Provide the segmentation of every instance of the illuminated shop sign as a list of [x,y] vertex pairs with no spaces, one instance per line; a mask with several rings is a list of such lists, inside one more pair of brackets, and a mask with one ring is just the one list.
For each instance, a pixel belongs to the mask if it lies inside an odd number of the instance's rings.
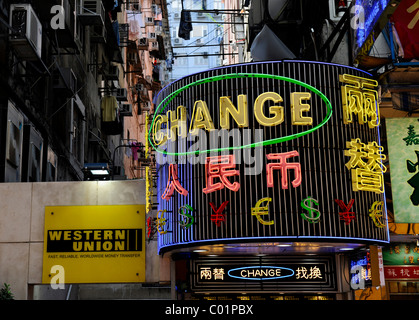
[[392,187],[392,191],[394,214],[395,223],[419,223],[419,172],[418,168],[419,160],[419,150],[418,145],[419,141],[417,132],[419,132],[419,118],[410,118],[402,118],[386,119],[386,126],[388,141],[388,148],[390,168],[390,175]]
[[112,205],[110,206],[63,206],[45,207],[44,243],[42,283],[49,284],[57,266],[64,271],[62,275],[67,283],[118,283],[145,282],[145,237],[146,233],[145,218],[146,205]]
[[363,289],[372,285],[372,279],[371,266],[370,251],[365,251],[367,252],[362,252],[355,255],[351,256],[350,264],[351,276],[351,289]]
[[350,19],[352,50],[355,63],[360,63],[357,59],[361,56],[367,56],[369,53],[375,41],[388,21],[388,17],[390,17],[397,7],[400,1],[398,0],[377,0],[373,1],[369,0],[354,0],[350,8]]
[[305,288],[319,286],[324,286],[324,291],[334,286],[334,278],[330,273],[333,268],[333,262],[329,258],[323,257],[312,259],[301,257],[291,259],[285,258],[264,258],[261,260],[254,257],[245,257],[241,260],[236,258],[223,258],[217,259],[199,259],[193,261],[191,267],[193,270],[193,288],[198,289],[215,289],[217,288],[221,290],[229,288],[233,290],[245,287],[246,289],[255,290],[261,286],[275,287],[276,286],[283,287],[287,286],[295,288]]
[[354,68],[330,64],[298,61],[268,62],[231,66],[188,76],[173,83],[161,91],[156,102],[157,107],[150,126],[149,144],[156,150],[159,175],[158,186],[159,211],[165,210],[165,233],[159,233],[159,248],[185,243],[222,239],[293,238],[297,237],[320,238],[347,238],[387,242],[388,238],[384,200],[384,151],[379,139],[380,116],[376,81],[371,79],[369,74]]
[[383,259],[384,265],[400,266],[403,265],[412,265],[419,266],[419,248],[416,243],[392,243],[392,244],[383,248]]

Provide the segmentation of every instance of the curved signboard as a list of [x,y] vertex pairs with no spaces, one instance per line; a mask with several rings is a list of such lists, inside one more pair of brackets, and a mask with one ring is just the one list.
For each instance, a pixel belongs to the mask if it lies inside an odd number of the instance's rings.
[[157,149],[158,179],[157,187],[158,211],[155,221],[160,250],[167,250],[175,246],[236,241],[287,241],[291,240],[369,242],[387,243],[389,238],[386,217],[383,174],[386,169],[383,163],[386,157],[379,138],[380,117],[378,104],[377,83],[368,73],[351,67],[325,63],[298,61],[281,61],[243,64],[214,69],[184,77],[165,87],[156,98],[156,108],[150,131],[150,143]]

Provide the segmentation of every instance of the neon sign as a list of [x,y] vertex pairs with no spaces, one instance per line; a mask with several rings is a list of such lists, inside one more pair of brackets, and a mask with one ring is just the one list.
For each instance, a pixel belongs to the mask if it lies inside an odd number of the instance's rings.
[[[275,144],[295,139],[313,132],[325,125],[332,115],[332,104],[324,94],[314,87],[301,81],[283,76],[252,73],[236,73],[216,76],[199,80],[186,85],[170,94],[158,105],[150,127],[149,138],[150,144],[157,152],[169,155],[189,155],[237,149],[250,148]],[[206,150],[197,150],[186,152],[169,152],[156,148],[169,138],[175,140],[175,130],[181,138],[186,136],[186,107],[178,106],[175,119],[173,111],[167,111],[166,115],[161,114],[173,99],[187,89],[204,84],[224,80],[241,78],[264,78],[284,81],[304,87],[320,97],[326,105],[327,113],[319,124],[302,132],[245,145],[236,146]],[[263,126],[275,126],[284,122],[284,111],[282,106],[276,105],[269,107],[269,117],[263,113],[263,108],[266,101],[277,103],[284,101],[278,93],[272,92],[265,92],[257,97],[254,104],[255,119]],[[248,117],[247,98],[244,94],[238,96],[239,105],[236,109],[228,97],[220,97],[220,127],[224,129],[230,128],[227,124],[230,114],[240,128],[248,125]],[[294,125],[312,125],[312,118],[303,115],[310,110],[310,105],[302,102],[311,100],[311,92],[293,92],[290,97],[291,103],[292,121]],[[200,128],[209,131],[216,129],[205,101],[198,100],[194,105],[188,133],[195,135]],[[161,130],[164,123],[167,127],[166,134]]]
[[342,96],[342,104],[344,116],[343,120],[345,124],[352,123],[353,121],[353,114],[358,115],[358,123],[363,124],[367,123],[370,128],[376,127],[380,124],[379,107],[377,102],[378,100],[378,93],[376,89],[379,83],[375,80],[344,74],[339,76],[339,80],[344,83],[341,88]]
[[283,267],[269,266],[259,267],[261,266],[250,266],[248,267],[244,267],[240,268],[232,269],[228,271],[228,275],[231,277],[244,280],[271,280],[284,278],[293,276],[295,272],[292,269]]
[[264,225],[273,225],[274,223],[274,221],[273,220],[269,221],[266,221],[261,218],[261,215],[268,215],[269,213],[269,209],[268,205],[264,207],[260,207],[263,202],[268,202],[268,203],[272,201],[272,198],[270,198],[266,197],[268,198],[263,198],[257,201],[256,205],[251,210],[251,214],[256,217],[259,222]]
[[[177,243],[241,239],[310,237],[362,239],[367,229],[378,227],[370,236],[375,240],[388,239],[388,230],[374,223],[380,219],[386,227],[385,205],[381,216],[377,204],[369,217],[368,212],[374,202],[383,200],[383,151],[379,141],[379,114],[374,81],[362,77],[362,71],[343,66],[296,61],[253,64],[249,67],[228,66],[219,70],[207,71],[182,78],[164,89],[156,102],[157,108],[150,130],[150,144],[159,149],[156,158],[161,166],[159,193],[165,200],[158,205],[169,212],[168,219],[173,224],[177,222],[174,212],[185,203],[193,204],[196,228],[177,228],[179,232],[160,236],[159,248],[167,248]],[[301,83],[314,87],[332,101],[329,105],[321,95]],[[351,228],[351,222],[357,222],[357,228]],[[369,137],[367,141],[361,141],[359,137]],[[249,72],[268,72],[276,75]],[[340,107],[344,97],[346,106]],[[354,196],[352,191],[363,191]],[[348,200],[356,199],[356,205]]]
[[382,162],[387,158],[382,152],[384,147],[378,145],[375,141],[368,143],[367,145],[361,142],[359,138],[346,142],[347,150],[343,153],[351,159],[346,163],[346,167],[351,170],[352,178],[352,185],[353,191],[369,191],[379,193],[384,193],[384,179],[383,174],[387,169]]
[[312,263],[309,264],[305,263],[301,264],[297,263],[288,263],[280,266],[266,265],[257,265],[243,266],[223,265],[223,264],[211,266],[203,265],[199,266],[197,275],[199,280],[205,283],[211,282],[216,283],[235,281],[239,280],[244,282],[253,281],[276,281],[280,280],[302,282],[321,281],[325,281],[325,265],[321,263],[320,264]]

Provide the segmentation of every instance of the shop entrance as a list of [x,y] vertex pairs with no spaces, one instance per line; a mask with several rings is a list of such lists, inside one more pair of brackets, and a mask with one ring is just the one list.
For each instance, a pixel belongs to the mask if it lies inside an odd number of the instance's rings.
[[239,294],[241,293],[233,294],[221,294],[202,295],[198,294],[193,294],[185,300],[217,301],[276,301],[280,300],[297,301],[324,300],[330,301],[332,300],[336,300],[335,294],[306,293],[285,293],[281,294],[275,293],[265,293],[261,294],[257,293],[251,294]]

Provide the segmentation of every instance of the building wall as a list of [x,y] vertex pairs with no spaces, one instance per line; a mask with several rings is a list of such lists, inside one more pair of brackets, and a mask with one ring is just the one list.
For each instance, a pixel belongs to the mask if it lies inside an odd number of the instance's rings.
[[[133,181],[107,181],[75,182],[25,183],[10,183],[0,184],[0,189],[2,208],[0,219],[0,282],[11,284],[11,289],[16,299],[28,299],[30,294],[29,287],[33,285],[41,284],[42,272],[44,228],[44,218],[45,206],[109,205],[140,204],[145,204],[145,182],[140,180]],[[170,263],[157,255],[156,245],[146,245],[146,282],[157,283],[170,281]],[[63,294],[58,289],[56,295]]]
[[[174,0],[167,4],[170,13],[169,20],[174,58],[173,69],[170,76],[172,81],[176,80],[184,76],[212,68],[222,65],[220,55],[214,56],[222,51],[222,44],[224,28],[221,14],[191,12],[191,21],[197,22],[192,24],[193,29],[190,33],[190,39],[186,40],[178,36],[182,6],[180,0]],[[202,10],[202,1],[188,0],[184,2],[184,9],[189,10]],[[206,2],[206,10],[222,9],[223,5],[220,0],[211,0]],[[184,56],[176,58],[176,55]],[[209,56],[202,56],[206,53]]]

